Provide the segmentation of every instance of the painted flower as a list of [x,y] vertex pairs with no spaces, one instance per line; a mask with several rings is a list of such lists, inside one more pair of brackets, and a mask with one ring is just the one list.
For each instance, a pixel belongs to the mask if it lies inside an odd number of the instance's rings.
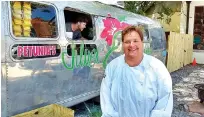
[[113,35],[118,31],[123,29],[128,26],[130,25],[128,24],[123,22],[121,23],[118,19],[107,17],[105,18],[107,19],[103,19],[104,27],[105,27],[102,32],[100,36],[102,37],[100,38],[105,38],[108,45],[111,46],[112,44]]

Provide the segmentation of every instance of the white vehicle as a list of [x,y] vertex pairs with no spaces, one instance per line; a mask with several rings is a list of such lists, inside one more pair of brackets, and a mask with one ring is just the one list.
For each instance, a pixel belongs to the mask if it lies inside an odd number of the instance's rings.
[[[21,113],[44,106],[55,103],[68,107],[95,97],[99,95],[99,92],[101,81],[104,75],[105,66],[113,59],[122,54],[121,45],[121,35],[120,31],[128,25],[135,25],[142,26],[144,31],[144,41],[145,53],[150,54],[158,58],[165,63],[166,41],[165,34],[160,24],[146,17],[128,12],[122,9],[97,2],[82,2],[60,1],[41,2],[17,1],[3,1],[1,8],[1,60],[1,78],[2,82],[1,86],[2,104],[2,117],[12,116]],[[88,19],[87,25],[84,31],[82,31],[82,36],[88,40],[71,40],[72,32],[66,32],[66,23],[69,23],[73,19],[81,15],[85,15]]]

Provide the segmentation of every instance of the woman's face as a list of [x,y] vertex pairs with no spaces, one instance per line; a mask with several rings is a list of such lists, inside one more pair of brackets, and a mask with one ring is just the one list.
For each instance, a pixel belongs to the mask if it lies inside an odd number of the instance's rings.
[[143,42],[142,42],[140,37],[138,33],[135,31],[131,31],[133,32],[130,32],[125,35],[124,36],[123,44],[121,45],[123,45],[123,49],[125,56],[131,58],[135,58],[139,57],[143,55]]

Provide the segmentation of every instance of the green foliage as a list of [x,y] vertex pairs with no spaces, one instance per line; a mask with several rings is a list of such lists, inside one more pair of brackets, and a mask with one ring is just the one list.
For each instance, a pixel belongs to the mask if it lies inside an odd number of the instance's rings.
[[171,8],[164,5],[164,3],[161,3],[161,6],[159,11],[157,13],[161,16],[157,18],[163,20],[165,15],[166,15],[166,23],[168,23],[168,25],[171,21],[171,16],[175,13]]
[[88,103],[87,105],[85,101],[84,104],[89,114],[89,117],[101,117],[102,116],[102,112],[100,108],[100,106],[96,105],[93,103],[88,105]]
[[125,10],[135,13],[143,15],[146,15],[146,12],[157,2],[153,1],[125,1],[124,4]]
[[[173,10],[172,6],[166,3],[167,2],[159,1],[125,1],[124,4],[125,10],[138,14],[140,14],[146,16],[149,14],[157,13],[161,16],[157,18],[162,20],[165,19],[166,23],[170,23],[171,21],[171,16],[177,11]],[[175,4],[177,4],[176,1]],[[156,7],[159,6],[158,8]]]
[[101,117],[102,116],[102,112],[99,106],[96,105],[94,103],[90,109],[90,113],[91,111],[90,116],[91,117]]

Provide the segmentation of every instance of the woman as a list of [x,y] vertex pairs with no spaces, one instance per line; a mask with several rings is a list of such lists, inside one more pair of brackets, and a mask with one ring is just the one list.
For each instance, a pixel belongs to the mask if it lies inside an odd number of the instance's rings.
[[168,71],[163,63],[159,60],[152,56],[143,53],[143,34],[141,30],[134,26],[130,26],[122,31],[122,45],[124,54],[116,58],[110,62],[107,66],[105,73],[105,77],[102,82],[101,87],[100,93],[101,105],[102,113],[103,113],[102,117],[171,117],[173,105],[172,86],[172,82],[171,77]]

